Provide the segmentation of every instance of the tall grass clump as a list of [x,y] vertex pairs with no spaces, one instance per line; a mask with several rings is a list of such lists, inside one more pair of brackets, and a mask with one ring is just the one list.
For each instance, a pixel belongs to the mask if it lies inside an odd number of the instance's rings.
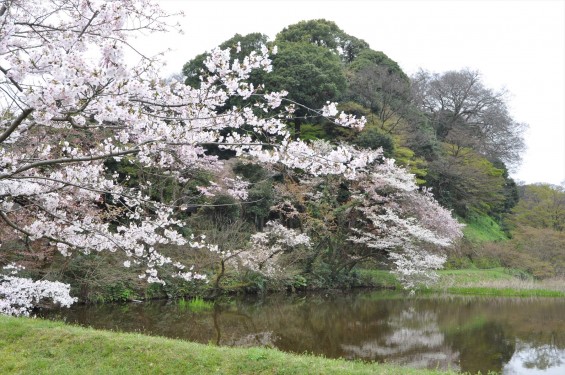
[[178,306],[183,309],[188,309],[194,312],[207,311],[213,309],[213,303],[205,300],[200,297],[194,297],[194,298],[187,300],[183,298],[178,301]]

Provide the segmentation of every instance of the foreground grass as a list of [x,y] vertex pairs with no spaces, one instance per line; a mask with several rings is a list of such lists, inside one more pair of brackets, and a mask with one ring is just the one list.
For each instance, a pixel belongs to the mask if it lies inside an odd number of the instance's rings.
[[[520,272],[499,267],[490,269],[477,269],[443,270],[438,272],[440,278],[437,284],[419,292],[430,293],[443,293],[473,295],[506,296],[519,297],[565,297],[565,279],[551,279],[539,281],[520,278]],[[361,275],[369,280],[373,286],[391,289],[400,289],[401,285],[390,272],[382,270],[361,270]]]
[[185,374],[413,374],[417,375],[448,374],[445,372],[413,369],[396,366],[329,359],[314,356],[288,354],[274,349],[254,348],[230,348],[211,346],[177,340],[127,333],[120,333],[83,328],[45,320],[0,316],[0,374]]

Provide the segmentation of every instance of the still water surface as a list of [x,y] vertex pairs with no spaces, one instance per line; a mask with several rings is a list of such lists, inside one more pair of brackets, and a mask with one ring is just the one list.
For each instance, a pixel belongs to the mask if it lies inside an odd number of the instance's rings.
[[357,291],[348,292],[294,295],[270,295],[264,298],[250,297],[235,298],[206,311],[192,311],[173,302],[158,302],[80,306],[55,312],[45,313],[47,317],[97,328],[140,332],[226,346],[264,346],[297,353],[313,353],[333,357],[395,363],[420,368],[437,368],[486,373],[490,370],[508,374],[565,374],[565,299],[538,298],[420,297],[411,298],[388,292]]

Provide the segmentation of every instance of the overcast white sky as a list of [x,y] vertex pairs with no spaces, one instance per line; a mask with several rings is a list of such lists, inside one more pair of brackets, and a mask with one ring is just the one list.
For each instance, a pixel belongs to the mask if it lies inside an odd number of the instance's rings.
[[558,184],[565,181],[565,0],[495,0],[453,1],[365,0],[352,1],[334,0],[291,0],[281,1],[159,0],[163,7],[170,12],[182,10],[186,16],[180,20],[185,35],[172,34],[143,40],[142,49],[154,52],[168,48],[173,50],[167,54],[165,72],[169,74],[180,72],[182,65],[196,55],[212,48],[238,33],[262,32],[273,39],[284,27],[302,20],[324,18],[335,22],[345,32],[368,42],[373,49],[382,51],[398,63],[409,76],[420,68],[436,72],[461,69],[467,67],[481,71],[486,86],[495,89],[506,88],[511,94],[510,107],[513,118],[530,126],[525,136],[528,147],[522,166],[513,174],[514,178],[528,183],[543,182]]

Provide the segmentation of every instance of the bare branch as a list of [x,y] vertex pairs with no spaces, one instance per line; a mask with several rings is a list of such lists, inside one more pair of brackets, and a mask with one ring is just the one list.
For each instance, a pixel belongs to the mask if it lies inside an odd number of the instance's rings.
[[[20,86],[18,82],[16,82],[13,78],[9,77],[8,78],[13,85],[21,92],[23,92],[23,90],[21,86]],[[1,67],[0,66],[0,71],[6,75],[7,77],[8,70]]]
[[0,179],[10,177],[30,169],[46,166],[58,164],[65,164],[82,162],[86,162],[104,159],[117,156],[121,156],[135,154],[141,150],[139,148],[135,148],[129,150],[101,155],[90,156],[86,157],[72,158],[63,158],[47,160],[40,161],[26,165],[22,167],[11,173],[7,174],[0,175]]
[[21,228],[11,221],[3,211],[0,211],[0,218],[2,218],[6,224],[13,228],[14,229],[24,234],[29,237],[33,235],[32,234],[22,228]]
[[80,39],[85,32],[86,30],[90,25],[94,19],[99,13],[99,11],[95,11],[93,15],[90,20],[89,20],[87,24],[83,29],[78,36],[78,39]]
[[12,123],[4,132],[4,133],[0,135],[0,143],[1,143],[9,137],[15,130],[34,110],[33,108],[28,108],[23,111]]

